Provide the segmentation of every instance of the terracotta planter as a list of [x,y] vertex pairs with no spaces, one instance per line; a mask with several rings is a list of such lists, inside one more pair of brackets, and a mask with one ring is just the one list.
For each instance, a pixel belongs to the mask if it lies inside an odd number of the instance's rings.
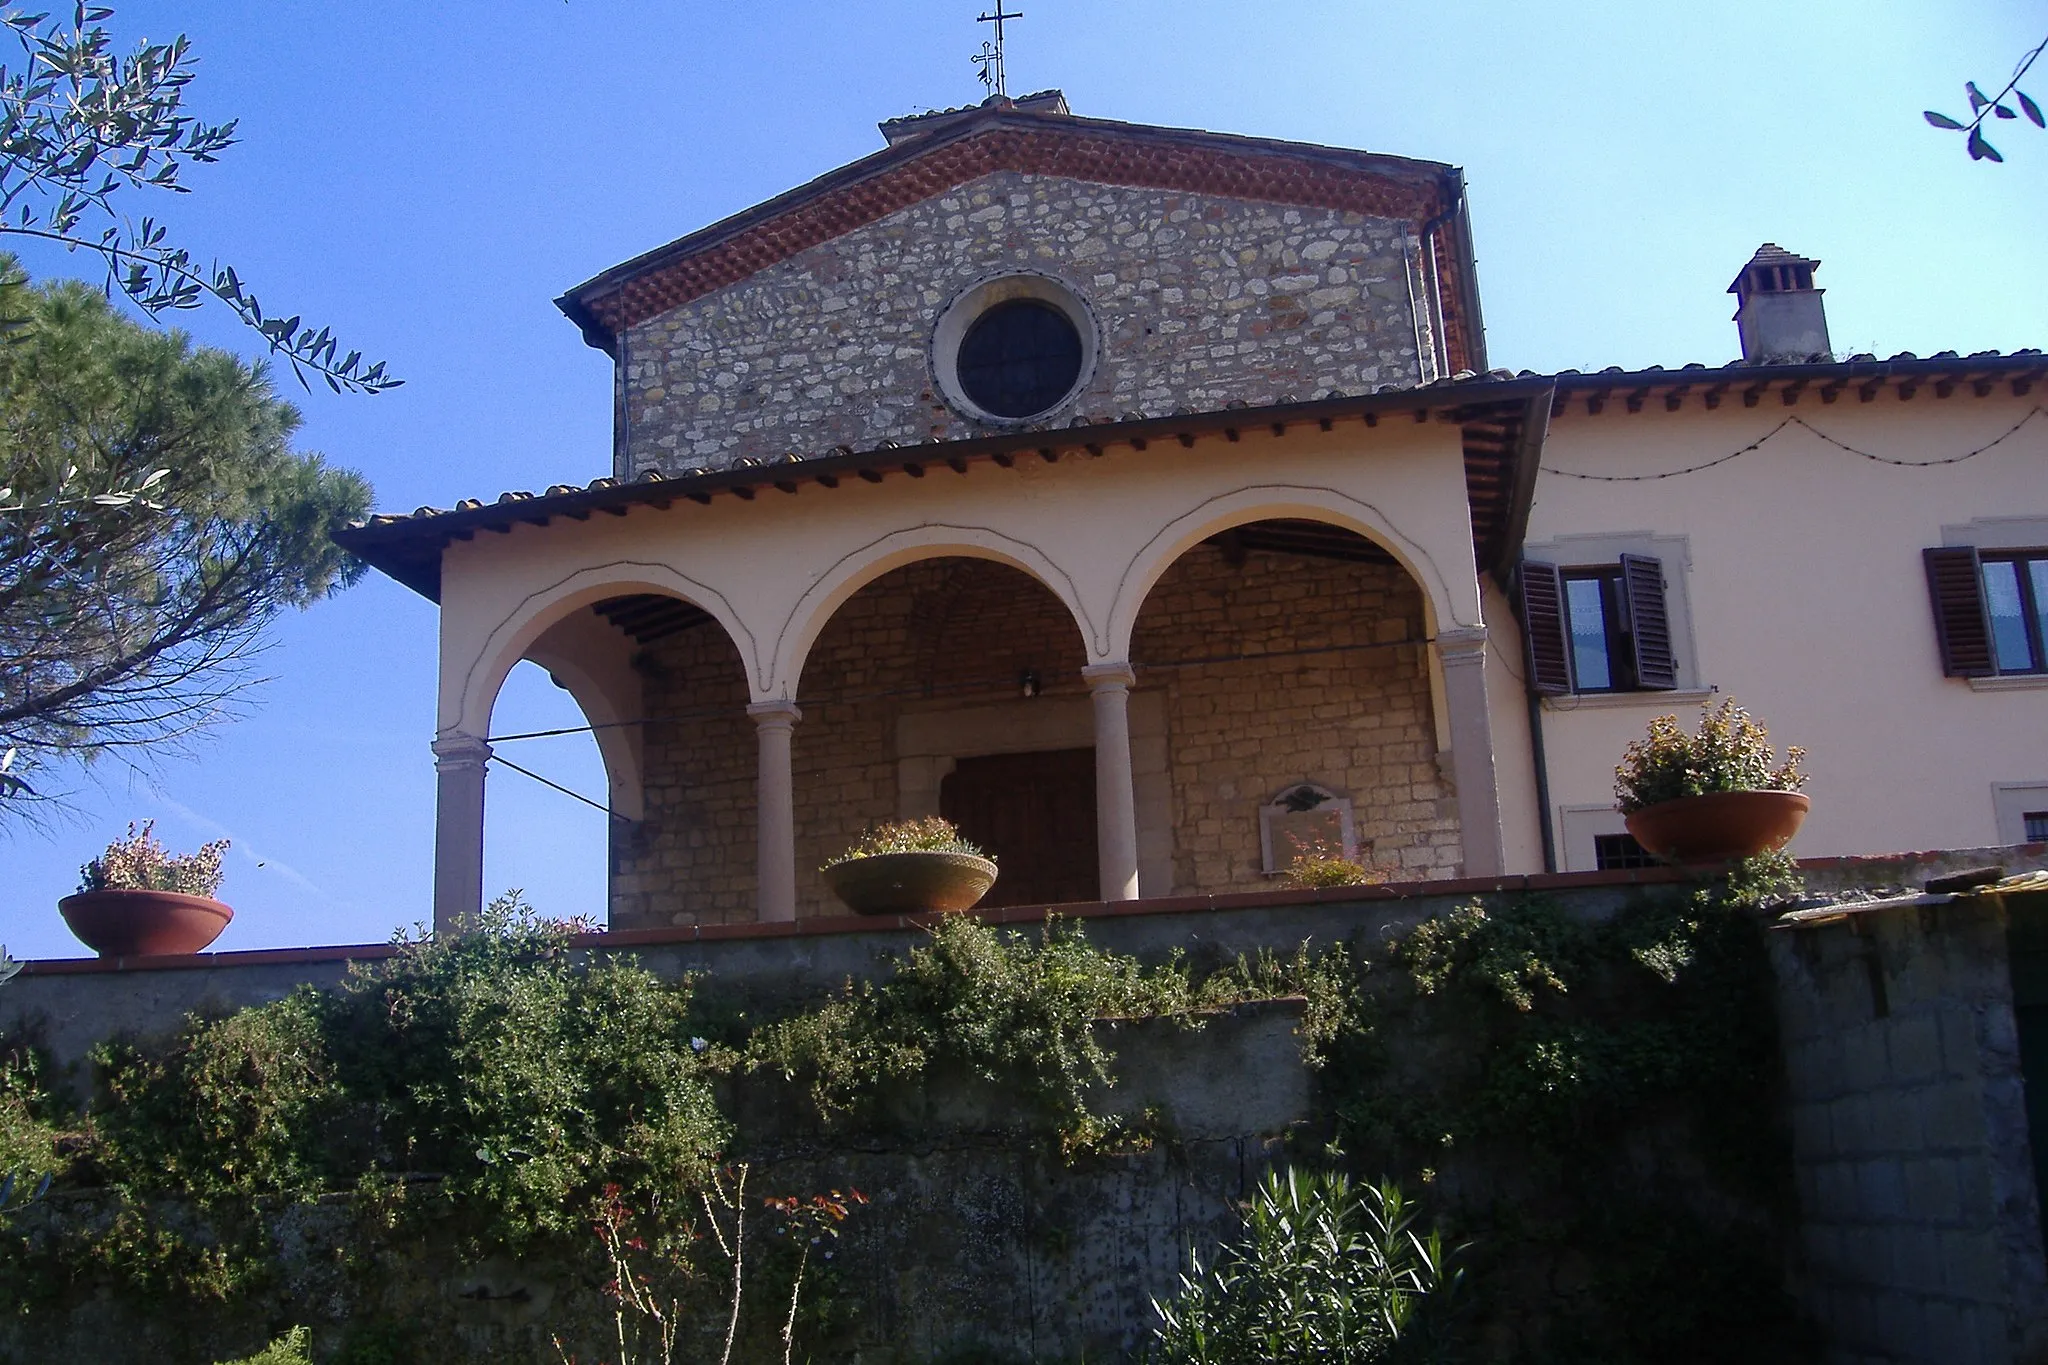
[[823,874],[832,893],[858,914],[900,914],[969,909],[986,894],[997,878],[997,864],[986,858],[965,853],[918,851],[878,855],[850,860],[825,868]]
[[1809,797],[1792,791],[1747,790],[1682,797],[1643,808],[1626,816],[1626,827],[1646,851],[1659,858],[1682,864],[1710,864],[1736,861],[1783,847],[1796,834],[1810,807]]
[[103,957],[192,954],[210,945],[231,921],[234,912],[226,905],[206,897],[165,891],[112,889],[76,893],[61,900],[58,907],[72,933]]

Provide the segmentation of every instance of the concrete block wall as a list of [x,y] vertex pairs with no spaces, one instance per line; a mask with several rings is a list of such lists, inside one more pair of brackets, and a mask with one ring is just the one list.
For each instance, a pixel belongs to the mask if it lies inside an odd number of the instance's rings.
[[[1188,552],[1157,584],[1138,622],[1132,650],[1138,690],[1164,697],[1172,884],[1146,887],[1148,896],[1265,889],[1257,810],[1287,785],[1311,780],[1352,798],[1361,853],[1403,880],[1456,875],[1461,861],[1455,796],[1436,759],[1421,593],[1400,567],[1253,551],[1235,565],[1214,545]],[[1018,699],[1024,670],[1038,675],[1041,706],[1085,698],[1080,632],[1052,594],[1019,571],[988,561],[952,559],[922,562],[884,576],[846,601],[814,646],[800,683],[794,749],[799,915],[839,914],[816,869],[869,824],[904,815],[896,745],[899,720]],[[658,642],[645,652],[647,820],[615,839],[610,911],[614,929],[747,922],[754,916],[756,744],[739,656],[721,632],[708,624]]]
[[1773,943],[1803,1233],[1804,1299],[1830,1339],[1829,1365],[2019,1365],[2048,1358],[2048,1284],[2009,971],[2005,911],[1986,897],[1929,907],[1908,905],[1850,913],[1829,922],[1780,928]]

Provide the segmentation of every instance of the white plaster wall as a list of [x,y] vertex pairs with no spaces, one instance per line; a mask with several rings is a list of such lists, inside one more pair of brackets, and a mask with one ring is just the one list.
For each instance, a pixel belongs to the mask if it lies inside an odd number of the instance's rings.
[[1521,634],[1511,603],[1490,576],[1482,581],[1484,614],[1488,632],[1486,678],[1490,728],[1494,746],[1496,779],[1500,796],[1504,865],[1508,873],[1543,872],[1544,854],[1537,812],[1535,769],[1530,733]]
[[1327,433],[1313,428],[1201,438],[1189,449],[1170,439],[1141,452],[1119,446],[1098,459],[1069,453],[1054,466],[1024,452],[1011,470],[980,463],[963,476],[937,463],[921,479],[894,474],[878,485],[846,477],[835,490],[805,483],[794,495],[766,489],[749,502],[723,495],[706,507],[682,499],[666,511],[640,506],[623,518],[600,516],[480,535],[451,546],[443,561],[441,733],[487,734],[491,706],[504,675],[554,622],[588,604],[623,592],[666,592],[685,597],[715,615],[742,652],[755,700],[794,698],[804,653],[835,609],[863,584],[896,566],[944,553],[1001,559],[1041,579],[1075,613],[1093,661],[1122,659],[1139,608],[1152,583],[1187,547],[1230,525],[1270,517],[1313,517],[1358,529],[1399,557],[1423,588],[1433,629],[1481,623],[1458,427],[1402,419],[1370,428],[1354,421]]
[[[1841,450],[1794,423],[1757,450],[1696,474],[1644,482],[1596,484],[1560,473],[1641,474],[1680,469],[1734,452],[1791,418],[1861,450],[1901,460],[1945,460],[1991,442],[2033,412],[2036,400],[2001,387],[1986,399],[1962,389],[1944,400],[1925,386],[1908,402],[1887,391],[1864,404],[1852,388],[1827,405],[1811,390],[1790,408],[1773,392],[1749,409],[1735,390],[1711,413],[1694,400],[1674,415],[1654,396],[1637,415],[1612,398],[1596,417],[1579,402],[1552,422],[1527,539],[1640,531],[1687,536],[1693,564],[1687,581],[1700,684],[1735,697],[1770,726],[1774,741],[1807,746],[1814,810],[1793,848],[1802,857],[1979,846],[1999,843],[1992,784],[2048,780],[2048,689],[1978,690],[1941,672],[1920,551],[1943,542],[1943,527],[1985,517],[2048,517],[2048,414],[2037,414],[2001,445],[1960,463],[1901,469]],[[1551,798],[1556,808],[1611,803],[1612,770],[1626,744],[1662,711],[1696,722],[1699,705],[1643,693],[1623,706],[1577,706],[1567,697],[1545,710]],[[1503,775],[1503,807],[1534,796]],[[1495,733],[1506,770],[1505,708],[1496,706]]]

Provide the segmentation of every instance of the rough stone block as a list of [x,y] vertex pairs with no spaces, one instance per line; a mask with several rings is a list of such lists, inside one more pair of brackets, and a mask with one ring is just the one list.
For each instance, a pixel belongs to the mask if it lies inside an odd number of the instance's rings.
[[1906,1217],[1905,1189],[1900,1163],[1896,1159],[1880,1158],[1862,1162],[1856,1167],[1857,1197],[1862,1218],[1872,1222],[1891,1222]]
[[1898,1020],[1890,1032],[1891,1075],[1896,1082],[1914,1082],[1932,1080],[1941,1074],[1943,1067],[1941,1036],[1938,1020],[1930,1015]]
[[1844,1095],[1829,1106],[1831,1131],[1834,1149],[1838,1154],[1851,1155],[1874,1150],[1875,1144],[1871,1114],[1872,1101],[1868,1095],[1859,1092]]
[[1794,1152],[1809,1159],[1830,1154],[1834,1150],[1830,1117],[1831,1107],[1822,1103],[1796,1104],[1792,1110]]
[[1865,1227],[1853,1230],[1844,1237],[1845,1262],[1851,1282],[1873,1288],[1891,1286],[1894,1276],[1892,1239],[1887,1229]]
[[1939,1294],[1944,1286],[1943,1242],[1941,1233],[1930,1229],[1903,1226],[1891,1230],[1892,1257],[1891,1282],[1895,1288],[1917,1294]]
[[1907,1154],[1918,1152],[1923,1145],[1919,1091],[1887,1089],[1871,1097],[1868,1108],[1870,1145],[1876,1150],[1892,1153]]
[[1890,1058],[1882,1024],[1872,1023],[1858,1028],[1844,1029],[1841,1034],[1842,1062],[1843,1085],[1854,1091],[1865,1091],[1883,1086],[1890,1078]]
[[1952,1077],[1977,1075],[1981,1064],[1981,1050],[1975,1014],[1959,1003],[1944,1010],[1940,1016],[1944,1073]]
[[1940,1233],[1940,1254],[1944,1275],[1943,1288],[1957,1299],[1975,1302],[1996,1302],[2003,1298],[2006,1291],[1996,1230],[1987,1227],[1982,1229]]
[[1972,1080],[1952,1080],[1918,1091],[1922,1099],[1922,1128],[1926,1144],[1931,1148],[1951,1150],[1982,1150],[1986,1137],[1981,1087]]
[[1956,1161],[1948,1158],[1930,1157],[1904,1163],[1908,1215],[1924,1224],[1952,1225],[1960,1220],[1962,1212]]

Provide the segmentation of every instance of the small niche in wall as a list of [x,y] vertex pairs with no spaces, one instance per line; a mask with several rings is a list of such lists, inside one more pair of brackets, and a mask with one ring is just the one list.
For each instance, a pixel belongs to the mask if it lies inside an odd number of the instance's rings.
[[1355,861],[1358,853],[1351,800],[1317,784],[1304,782],[1286,788],[1261,807],[1259,818],[1263,870],[1270,875],[1283,874],[1299,855],[1316,852]]

